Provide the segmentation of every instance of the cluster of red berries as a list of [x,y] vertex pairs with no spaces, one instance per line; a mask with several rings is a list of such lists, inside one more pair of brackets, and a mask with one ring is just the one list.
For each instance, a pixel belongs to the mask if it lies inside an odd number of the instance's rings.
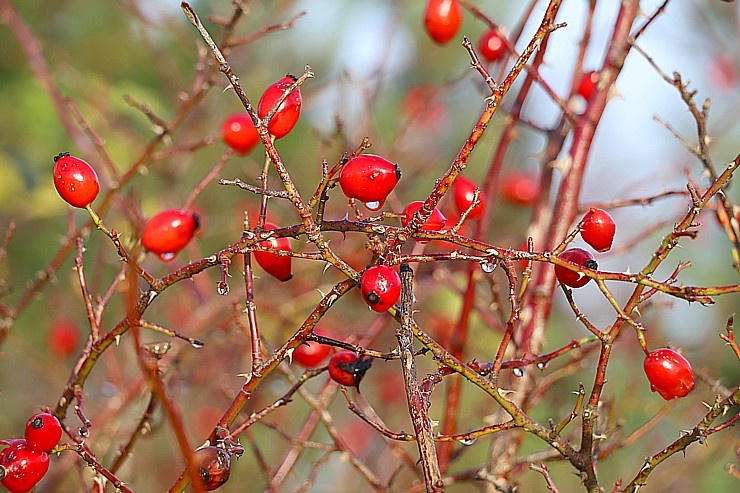
[[[582,239],[598,252],[606,252],[611,248],[616,230],[615,222],[609,213],[602,209],[591,208],[580,223],[580,232]],[[575,271],[560,265],[555,265],[555,275],[561,284],[574,288],[578,288],[586,285],[592,279],[579,270],[584,268],[591,270],[596,270],[598,265],[592,254],[586,250],[579,248],[570,248],[559,254],[557,258],[576,265],[580,269]]]
[[0,440],[0,445],[8,445],[0,453],[0,482],[10,493],[24,493],[29,491],[42,479],[49,469],[49,453],[58,443],[61,438],[63,431],[59,420],[52,414],[46,412],[36,414],[29,419],[25,428],[25,437],[21,439],[14,439]]
[[[424,17],[424,27],[427,33],[434,42],[442,45],[451,41],[460,30],[463,20],[462,8],[458,0],[429,0],[426,5]],[[487,62],[494,62],[500,60],[505,55],[507,48],[505,40],[497,28],[490,28],[482,33],[477,44],[477,51]]]

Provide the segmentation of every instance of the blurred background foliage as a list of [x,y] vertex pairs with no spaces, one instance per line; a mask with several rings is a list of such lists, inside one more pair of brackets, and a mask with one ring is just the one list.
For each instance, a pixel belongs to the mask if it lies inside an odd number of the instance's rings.
[[[294,18],[295,28],[267,33],[229,53],[229,60],[253,103],[270,83],[309,64],[317,75],[303,86],[304,111],[297,128],[277,145],[300,191],[309,197],[319,177],[322,158],[332,164],[369,136],[375,152],[400,163],[405,175],[387,206],[399,212],[407,201],[423,199],[458,150],[478,116],[486,91],[458,42],[439,48],[422,32],[422,1],[283,0],[247,3],[250,13],[240,21],[235,34],[241,37]],[[12,1],[40,43],[53,80],[99,135],[119,172],[128,169],[155,135],[152,123],[123,99],[125,95],[149,106],[162,119],[171,120],[193,83],[203,45],[174,0],[136,1]],[[55,255],[70,226],[86,220],[84,211],[69,211],[51,185],[52,156],[67,150],[95,164],[98,156],[92,143],[76,148],[8,25],[0,25],[0,233],[14,220],[16,229],[0,271],[10,290],[1,300],[10,305]],[[584,204],[647,196],[685,187],[687,173],[703,184],[700,166],[652,116],[659,115],[693,142],[694,129],[677,94],[636,53],[631,53],[598,133],[581,199]],[[713,106],[710,115],[713,157],[718,165],[736,156],[740,132],[738,8],[719,1],[674,1],[639,43],[668,74],[677,69]],[[180,360],[171,376],[185,408],[193,444],[204,437],[241,382],[234,376],[248,367],[248,346],[227,303],[215,297],[215,270],[172,288],[146,317],[206,341],[206,347],[197,352],[177,343]],[[74,361],[49,355],[48,331],[55,320],[70,319],[85,328],[85,314],[70,256],[50,284],[20,316],[0,351],[0,437],[15,436],[30,412],[40,406],[54,406]],[[226,149],[219,139],[220,122],[241,105],[219,76],[214,87],[171,135],[141,174],[124,187],[121,195],[140,204],[143,216],[181,205]],[[717,336],[740,305],[738,295],[729,295],[708,309],[660,296],[644,316],[650,346],[677,345],[691,358],[695,368],[730,386],[740,378],[737,362]],[[103,457],[110,457],[145,405],[142,392],[123,393],[139,376],[130,352],[122,348],[105,355],[87,386],[87,414],[103,424],[91,441]],[[323,293],[341,278],[315,263],[296,261],[294,282],[283,284],[260,278],[257,302],[266,304],[260,319],[269,343],[276,348],[293,332]],[[239,239],[243,210],[257,211],[258,200],[245,192],[211,183],[194,203],[206,223],[196,242],[169,265],[148,257],[143,265],[158,276]],[[604,270],[639,269],[687,206],[683,198],[670,198],[645,207],[618,208],[616,250],[598,259]],[[736,459],[731,439],[721,434],[657,471],[645,491],[733,491],[738,486],[722,468]],[[642,357],[632,335],[624,335],[614,353],[607,390],[626,435],[662,409],[664,402],[650,393],[639,365]],[[661,273],[666,276],[680,260],[694,263],[680,276],[685,284],[737,284],[726,238],[707,213],[700,238],[683,243]],[[599,465],[603,484],[632,477],[657,444],[668,443],[704,413],[699,396],[674,404],[664,421],[639,441]],[[444,333],[457,315],[460,266],[420,266],[417,290],[418,321]],[[163,491],[181,468],[167,431],[156,430],[123,471],[136,491]],[[569,23],[551,38],[551,49],[541,73],[557,92],[565,96],[584,19],[586,1],[567,1],[558,20]],[[397,363],[377,362],[363,385],[363,393],[372,404],[392,410],[382,416],[392,429],[408,429]],[[361,337],[380,323],[387,330],[371,344],[381,350],[393,346],[392,326],[368,313],[357,317],[358,296],[352,292],[324,321],[338,337]],[[86,271],[92,292],[103,293],[119,269],[118,259],[108,240],[92,231],[86,243]],[[340,397],[331,407],[338,425],[366,461],[383,465],[384,441],[351,415]],[[503,247],[518,247],[526,239],[529,210],[497,202],[487,240]],[[534,410],[534,416],[542,421],[569,413],[577,383],[592,381],[593,357],[583,370],[558,381]],[[543,137],[525,127],[506,159],[506,171],[537,171]],[[368,490],[335,456],[319,473],[310,492]],[[551,318],[547,350],[585,335],[557,292],[559,310]],[[618,2],[600,1],[588,66],[598,68]],[[469,162],[468,176],[479,181],[486,169],[506,112],[501,112]],[[578,292],[578,303],[597,326],[609,323],[615,315],[593,284]],[[286,444],[272,426],[256,426],[250,434],[268,464],[277,463]],[[256,183],[263,157],[257,151],[231,160],[219,176]],[[134,244],[143,218],[124,210],[124,201],[115,203],[104,219]],[[243,485],[264,481],[250,448],[222,491],[245,491]],[[468,357],[487,361],[499,342],[476,315]],[[558,109],[537,89],[525,108],[524,118],[545,127],[554,123]],[[461,423],[473,429],[491,412],[491,401],[466,390]],[[489,17],[509,28],[519,20],[524,2],[479,2]],[[295,433],[309,411],[299,399],[268,419],[284,432]],[[361,239],[335,237],[333,245],[358,269],[371,259]],[[285,379],[272,376],[249,409],[257,410],[287,390]],[[192,1],[201,18],[231,15],[230,1]],[[464,448],[452,470],[463,470],[484,461],[486,446]],[[550,466],[561,491],[576,491],[579,481],[565,464]],[[62,478],[62,465],[37,491],[71,491],[74,478]],[[271,201],[271,210],[283,225],[297,222],[297,214],[283,203]],[[475,41],[486,26],[466,12],[463,33]],[[545,491],[541,476],[531,472],[522,474],[523,491]],[[105,313],[106,330],[122,317],[123,301],[115,299]],[[341,218],[348,210],[336,191],[329,203],[329,217]],[[190,153],[167,154],[166,150],[205,140],[210,143]],[[494,301],[482,286],[478,306],[483,311]],[[704,383],[695,392],[711,403],[714,392]],[[298,482],[312,465],[310,460],[297,467],[294,477]],[[527,438],[524,451],[542,450],[542,444]],[[230,303],[240,300],[236,274]],[[643,11],[651,13],[660,2],[644,1]],[[110,176],[100,172],[104,191],[111,186]],[[728,191],[736,204],[740,199],[736,184]],[[431,415],[441,415],[440,391]],[[619,300],[630,288],[613,287]],[[118,420],[104,418],[120,405]],[[206,23],[218,41],[219,27]],[[449,491],[470,491],[467,483]],[[664,227],[644,234],[659,221]],[[312,439],[329,440],[322,431]],[[65,453],[56,461],[71,463]]]

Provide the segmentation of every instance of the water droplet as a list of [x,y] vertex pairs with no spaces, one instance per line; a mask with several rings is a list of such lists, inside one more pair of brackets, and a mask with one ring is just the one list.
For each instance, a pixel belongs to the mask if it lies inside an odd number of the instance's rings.
[[169,262],[173,260],[175,258],[176,254],[172,252],[168,253],[164,253],[159,255],[159,258],[164,262]]
[[364,206],[368,209],[372,211],[376,211],[380,209],[383,205],[383,201],[374,201],[370,202],[364,203]]
[[496,264],[491,262],[485,262],[480,264],[481,268],[482,271],[486,273],[491,273],[495,270],[496,266]]
[[519,377],[523,377],[524,373],[524,369],[519,367],[515,367],[512,371],[515,376]]
[[538,362],[536,365],[539,370],[543,370],[548,367],[548,363],[544,362]]
[[199,349],[203,347],[204,347],[205,343],[203,341],[196,339],[192,339],[190,342],[192,347]]
[[84,426],[78,429],[78,436],[81,438],[87,438],[90,436],[90,432],[88,428]]
[[228,295],[229,291],[229,287],[227,283],[220,280],[217,284],[217,290],[218,294],[224,296]]
[[459,440],[460,443],[465,446],[470,446],[474,444],[476,442],[477,438],[465,438]]

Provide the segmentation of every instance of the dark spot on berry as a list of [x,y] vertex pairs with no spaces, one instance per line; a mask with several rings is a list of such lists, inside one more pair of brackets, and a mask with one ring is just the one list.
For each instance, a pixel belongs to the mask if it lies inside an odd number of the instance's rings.
[[42,418],[41,417],[37,417],[33,419],[31,423],[31,427],[37,430],[41,428],[42,428],[44,423]]
[[377,304],[380,300],[380,296],[374,291],[367,294],[366,297],[367,302],[371,304]]
[[591,259],[589,260],[588,260],[583,264],[584,266],[585,267],[592,270],[597,270],[598,268],[598,264],[595,260]]

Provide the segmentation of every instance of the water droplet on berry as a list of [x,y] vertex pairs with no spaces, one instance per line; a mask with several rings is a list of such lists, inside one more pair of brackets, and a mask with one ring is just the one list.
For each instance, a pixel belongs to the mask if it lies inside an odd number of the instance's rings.
[[378,201],[371,201],[373,202],[368,202],[364,203],[364,206],[368,209],[372,211],[376,211],[380,209],[382,207],[383,203],[384,202]]
[[164,262],[169,262],[173,260],[175,258],[176,254],[172,252],[168,253],[164,253],[159,255],[159,258]]
[[459,440],[460,443],[465,446],[470,446],[474,444],[476,442],[477,438],[465,438]]
[[524,369],[519,367],[515,367],[512,371],[515,376],[519,377],[523,377],[524,375]]
[[485,262],[481,264],[480,263],[481,269],[482,271],[486,273],[491,273],[495,270],[496,266],[496,264],[491,262]]

